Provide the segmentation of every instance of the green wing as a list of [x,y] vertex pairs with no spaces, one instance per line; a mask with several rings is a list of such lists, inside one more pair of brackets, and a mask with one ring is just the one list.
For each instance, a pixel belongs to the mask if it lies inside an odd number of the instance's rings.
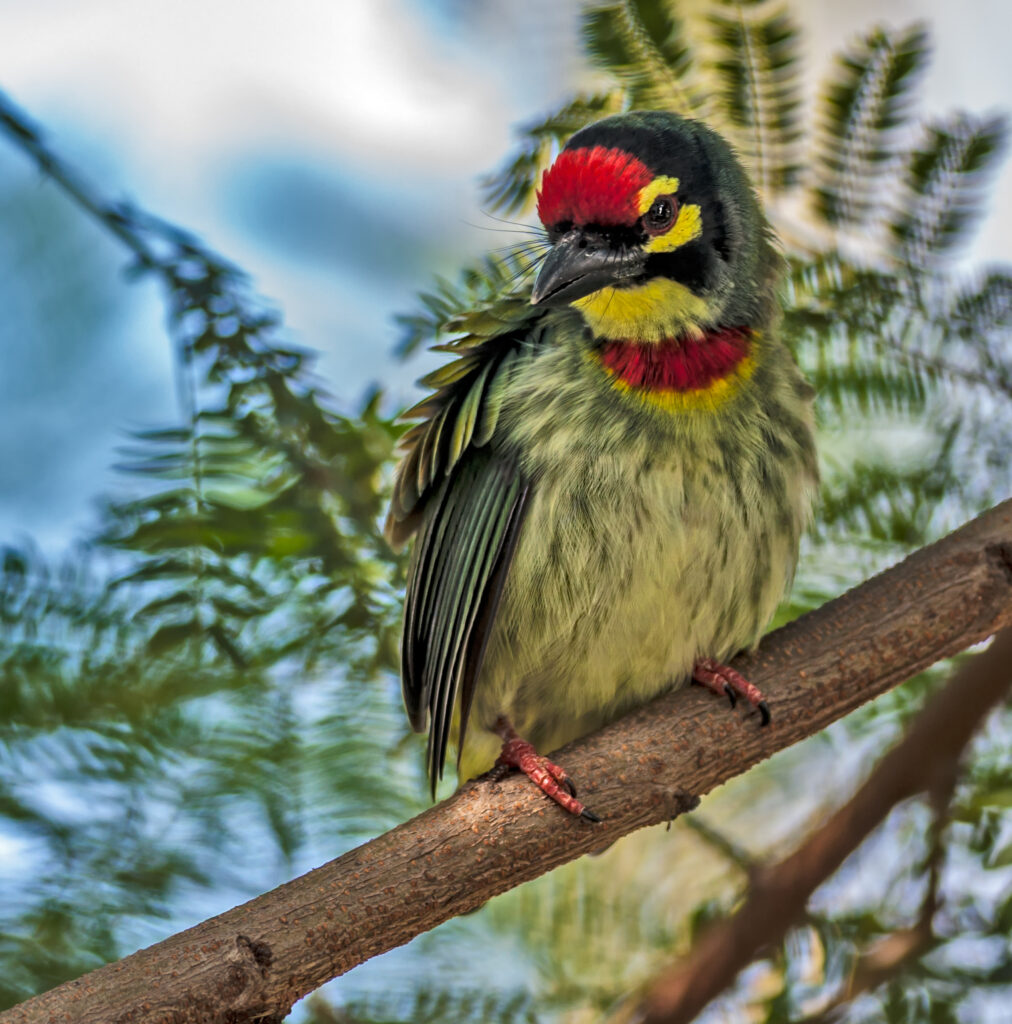
[[462,339],[440,348],[459,356],[421,381],[437,390],[403,416],[407,419],[424,419],[404,435],[405,454],[397,475],[386,531],[391,543],[400,544],[417,532],[409,570],[401,651],[403,696],[412,725],[419,732],[429,727],[427,768],[433,786],[442,773],[455,706],[460,699],[458,751],[462,746],[475,686],[530,492],[514,451],[496,429],[509,384],[522,361],[531,358],[543,338],[542,314],[522,299],[505,301],[461,320],[456,326],[468,332]]
[[402,646],[402,681],[406,705],[415,729],[422,729],[429,718],[428,773],[433,782],[441,775],[457,696],[461,694],[460,741],[461,746],[475,684],[523,516],[528,489],[513,464],[487,452],[475,452],[461,461],[427,517],[417,542],[409,582]]

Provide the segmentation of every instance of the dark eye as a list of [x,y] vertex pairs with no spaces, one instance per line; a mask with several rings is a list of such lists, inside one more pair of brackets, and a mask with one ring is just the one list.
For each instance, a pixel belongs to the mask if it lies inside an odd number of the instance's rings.
[[643,218],[643,225],[648,234],[656,234],[666,231],[674,222],[678,209],[677,199],[669,195],[661,195],[655,199]]

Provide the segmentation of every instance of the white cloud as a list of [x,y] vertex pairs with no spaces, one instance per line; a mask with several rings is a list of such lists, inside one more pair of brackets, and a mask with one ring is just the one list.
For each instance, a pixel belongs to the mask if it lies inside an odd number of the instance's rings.
[[474,75],[474,62],[448,49],[443,52],[419,12],[396,0],[297,0],[284,4],[230,0],[95,0],[73,4],[50,0],[26,4],[15,1],[0,4],[4,27],[0,50],[4,87],[30,108],[62,113],[129,140],[135,152],[174,166],[204,161],[247,140],[305,139],[355,162],[392,161],[441,169],[484,165],[506,145],[509,113],[495,78]]

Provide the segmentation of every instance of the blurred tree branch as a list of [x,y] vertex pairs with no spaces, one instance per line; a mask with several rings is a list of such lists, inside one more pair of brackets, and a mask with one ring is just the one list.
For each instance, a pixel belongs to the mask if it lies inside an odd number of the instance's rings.
[[159,266],[161,261],[152,248],[142,237],[131,221],[136,212],[127,205],[108,202],[47,146],[40,131],[31,120],[0,90],[0,128],[17,146],[33,160],[42,174],[57,183],[62,190],[133,252],[140,267],[147,269]]
[[[935,931],[935,916],[941,904],[940,887],[942,869],[946,854],[945,834],[950,822],[951,804],[967,746],[972,739],[971,731],[959,752],[944,754],[940,762],[932,765],[934,784],[929,787],[928,797],[933,813],[930,829],[930,843],[925,865],[926,887],[917,918],[912,926],[899,929],[873,943],[859,956],[844,984],[817,1015],[806,1019],[805,1024],[832,1024],[837,1010],[899,975],[909,963],[923,956],[939,944],[939,937]],[[977,673],[988,675],[991,683],[1006,679],[1006,691],[1012,684],[1012,631],[1007,630],[997,636],[985,655],[977,657],[951,678],[947,692],[958,692],[961,700],[967,695],[961,688]],[[978,686],[973,696],[990,698],[993,694]],[[854,799],[869,796],[863,786]],[[993,701],[982,712],[982,717],[994,707]]]
[[779,942],[789,928],[801,918],[811,894],[839,868],[899,802],[926,791],[934,808],[933,839],[927,866],[928,888],[917,923],[884,938],[861,957],[844,990],[833,1001],[832,1006],[843,1005],[864,992],[871,991],[933,945],[932,923],[937,906],[937,889],[942,849],[940,837],[947,820],[947,810],[964,750],[986,715],[1007,695],[1012,684],[1012,630],[1004,630],[984,652],[965,662],[918,716],[900,743],[886,755],[849,802],[787,858],[753,874],[746,903],[732,916],[711,927],[696,944],[690,954],[654,982],[632,1019],[649,1024],[683,1024],[693,1020],[708,1002],[724,991],[761,950]]
[[[917,919],[912,926],[899,929],[871,944],[857,959],[844,984],[818,1013],[805,1019],[804,1024],[832,1024],[840,1018],[837,1012],[865,993],[869,993],[901,974],[906,966],[935,948],[940,943],[934,927],[935,915],[940,905],[939,884],[946,848],[943,838],[949,819],[949,805],[957,779],[961,751],[954,757],[943,757],[953,771],[929,795],[935,813],[931,825],[932,839],[926,867],[927,886]],[[1012,683],[1012,631],[1006,630],[995,639],[985,656],[975,658],[966,673],[956,673],[949,684],[949,690],[963,686],[971,671],[990,672],[991,681],[1005,677],[1007,686]],[[865,786],[851,800],[869,798]],[[934,775],[944,774],[944,765],[939,765],[940,771]],[[994,707],[990,703],[983,713]]]
[[[469,783],[443,803],[367,844],[257,899],[0,1014],[2,1024],[71,1021],[82,1024],[128,1019],[136,1024],[202,1022],[279,1022],[297,999],[354,966],[581,854],[603,848],[634,829],[663,821],[696,807],[699,796],[936,662],[1012,625],[1012,499],[860,586],[768,636],[757,651],[735,663],[766,691],[774,711],[773,727],[762,730],[696,689],[670,693],[562,753],[589,802],[606,819],[600,827],[570,820],[521,779]],[[1007,654],[1008,635],[928,706],[907,739],[885,759],[873,777],[880,787],[875,805],[854,800],[792,858],[792,872],[768,870],[754,891],[763,899],[749,929],[718,931],[696,951],[715,981],[691,990],[696,1008],[731,981],[780,920],[785,929],[809,894],[899,799],[936,786],[936,764],[950,765],[988,708],[1005,693],[1005,681],[980,668]],[[675,972],[675,998],[684,1002],[682,972]],[[651,1009],[654,1014],[679,1005],[674,1000]]]

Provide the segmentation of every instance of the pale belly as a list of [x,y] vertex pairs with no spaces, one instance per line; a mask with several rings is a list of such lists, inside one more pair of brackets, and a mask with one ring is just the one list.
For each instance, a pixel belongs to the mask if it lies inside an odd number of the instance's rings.
[[[777,529],[774,515],[763,512],[760,487],[744,487],[756,501],[747,511],[741,505],[742,481],[733,489],[717,475],[688,476],[677,459],[661,466],[627,451],[619,457],[560,463],[554,476],[541,481],[527,515],[476,690],[460,770],[462,780],[488,769],[498,754],[501,742],[489,729],[499,715],[506,715],[521,735],[545,753],[598,728],[671,687],[685,684],[698,657],[725,658],[756,643],[783,595],[796,559],[797,529]],[[800,524],[802,499],[799,480],[796,502]]]

